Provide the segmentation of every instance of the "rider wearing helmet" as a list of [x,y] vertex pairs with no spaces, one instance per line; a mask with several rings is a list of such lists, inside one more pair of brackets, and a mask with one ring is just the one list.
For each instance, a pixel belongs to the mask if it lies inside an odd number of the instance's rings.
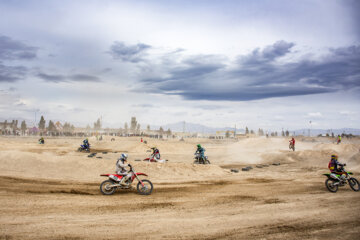
[[131,176],[131,172],[130,174],[126,169],[127,166],[129,166],[129,164],[127,164],[127,161],[128,155],[124,153],[123,152],[118,160],[117,159],[116,166],[116,174],[120,175],[124,176],[123,177],[120,182],[121,185],[127,185],[126,182]]
[[290,144],[289,148],[295,150],[295,139],[293,136],[289,142]]
[[338,137],[337,144],[340,144],[342,139],[341,140],[341,136],[339,134]]
[[87,137],[84,141],[83,139],[83,144],[86,149],[89,149],[90,147],[90,145]]
[[158,149],[157,150],[156,146],[155,146],[151,148],[153,150],[152,155],[151,157],[155,159],[156,161],[160,160],[160,153]]
[[195,154],[199,154],[201,159],[204,159],[205,158],[204,151],[205,153],[205,149],[199,144],[197,145],[197,149],[195,153]]
[[[346,164],[342,164],[339,162],[338,161],[338,155],[334,154],[330,156],[332,157],[331,158],[329,162],[328,167],[331,172],[331,176],[334,178],[339,179],[336,175],[340,173],[339,172],[343,171],[342,170],[337,168],[339,166],[344,167],[342,166],[346,166]],[[342,177],[344,176],[346,175],[342,175]]]

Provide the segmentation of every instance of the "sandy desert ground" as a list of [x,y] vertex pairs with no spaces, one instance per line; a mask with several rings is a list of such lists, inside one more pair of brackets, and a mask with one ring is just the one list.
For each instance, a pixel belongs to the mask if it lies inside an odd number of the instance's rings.
[[[350,141],[345,139],[341,145],[334,144],[331,139],[321,138],[307,139],[297,139],[297,151],[293,152],[288,149],[288,140],[284,138],[245,138],[238,141],[226,141],[203,139],[187,139],[183,142],[176,140],[157,140],[147,139],[148,145],[141,143],[139,138],[117,138],[112,142],[108,136],[102,141],[97,142],[94,137],[89,139],[99,158],[88,158],[87,154],[75,151],[83,139],[77,138],[47,138],[45,145],[37,145],[37,138],[27,137],[0,137],[0,239],[205,239],[335,239],[360,239],[360,193],[352,191],[349,186],[342,187],[336,194],[328,192],[324,184],[325,178],[322,174],[327,172],[327,164],[332,153],[338,153],[340,161],[348,163],[347,169],[354,172],[356,178],[360,179],[360,141],[355,139]],[[103,196],[99,190],[99,184],[106,179],[99,174],[114,172],[116,159],[123,152],[129,153],[129,159],[138,172],[146,172],[154,185],[154,193],[149,196],[138,195],[134,190],[120,191],[111,196]],[[145,158],[149,153],[145,151],[155,144],[160,150],[163,157],[169,160],[166,164],[147,163],[134,160]],[[192,165],[196,143],[201,143],[205,148],[212,165]],[[231,173],[230,168],[240,168],[246,166],[254,166],[252,170],[247,172]],[[256,164],[270,164],[269,167],[256,168]],[[279,166],[271,165],[280,162]]]

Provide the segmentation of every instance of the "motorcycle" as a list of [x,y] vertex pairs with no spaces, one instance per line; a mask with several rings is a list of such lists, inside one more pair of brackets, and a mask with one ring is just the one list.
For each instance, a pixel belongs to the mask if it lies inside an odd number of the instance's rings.
[[90,152],[90,143],[88,146],[82,145],[80,145],[80,147],[78,149],[79,152],[85,151],[86,152]]
[[197,153],[193,154],[195,155],[194,160],[195,158],[194,164],[210,164],[210,161],[209,161],[207,156],[201,157],[201,154]]
[[150,155],[150,157],[144,159],[143,161],[151,162],[155,162],[164,163],[169,160],[161,159],[157,159],[152,155],[154,154]]
[[122,185],[121,186],[120,181],[124,176],[116,174],[102,174],[99,176],[104,176],[110,178],[107,180],[103,181],[100,185],[100,191],[105,195],[113,195],[117,188],[122,189],[130,189],[131,185],[135,178],[138,180],[137,189],[138,193],[142,195],[149,195],[152,193],[153,189],[153,185],[150,180],[145,180],[147,179],[141,180],[138,176],[144,175],[142,176],[149,176],[144,173],[136,172],[135,171],[131,165],[129,164],[131,176],[128,180],[125,181],[126,185]]
[[295,151],[295,147],[293,143],[290,141],[289,144],[289,148],[291,151],[291,148],[294,152]]
[[329,191],[334,193],[337,192],[339,186],[341,187],[346,185],[348,183],[352,190],[356,191],[360,191],[360,186],[358,181],[356,178],[349,176],[354,174],[354,173],[345,171],[344,166],[346,166],[346,164],[339,169],[339,171],[340,172],[323,174],[323,175],[327,176],[325,183],[326,186]]

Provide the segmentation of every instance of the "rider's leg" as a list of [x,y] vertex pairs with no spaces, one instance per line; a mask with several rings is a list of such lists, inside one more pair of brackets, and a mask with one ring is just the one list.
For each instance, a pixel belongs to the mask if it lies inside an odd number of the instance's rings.
[[120,182],[120,184],[124,186],[128,185],[126,182],[127,180],[131,178],[132,174],[130,173],[126,174],[128,175],[123,176],[123,177]]

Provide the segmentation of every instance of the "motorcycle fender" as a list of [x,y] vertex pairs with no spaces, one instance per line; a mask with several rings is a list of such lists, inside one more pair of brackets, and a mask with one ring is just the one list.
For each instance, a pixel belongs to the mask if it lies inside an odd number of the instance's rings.
[[329,175],[331,174],[326,173],[328,174],[322,174],[325,176],[330,179],[331,179],[333,178]]
[[110,177],[108,176],[112,174],[110,174],[102,174],[99,176],[108,177]]
[[139,175],[148,176],[147,174],[143,173],[136,173],[136,175],[141,176]]

